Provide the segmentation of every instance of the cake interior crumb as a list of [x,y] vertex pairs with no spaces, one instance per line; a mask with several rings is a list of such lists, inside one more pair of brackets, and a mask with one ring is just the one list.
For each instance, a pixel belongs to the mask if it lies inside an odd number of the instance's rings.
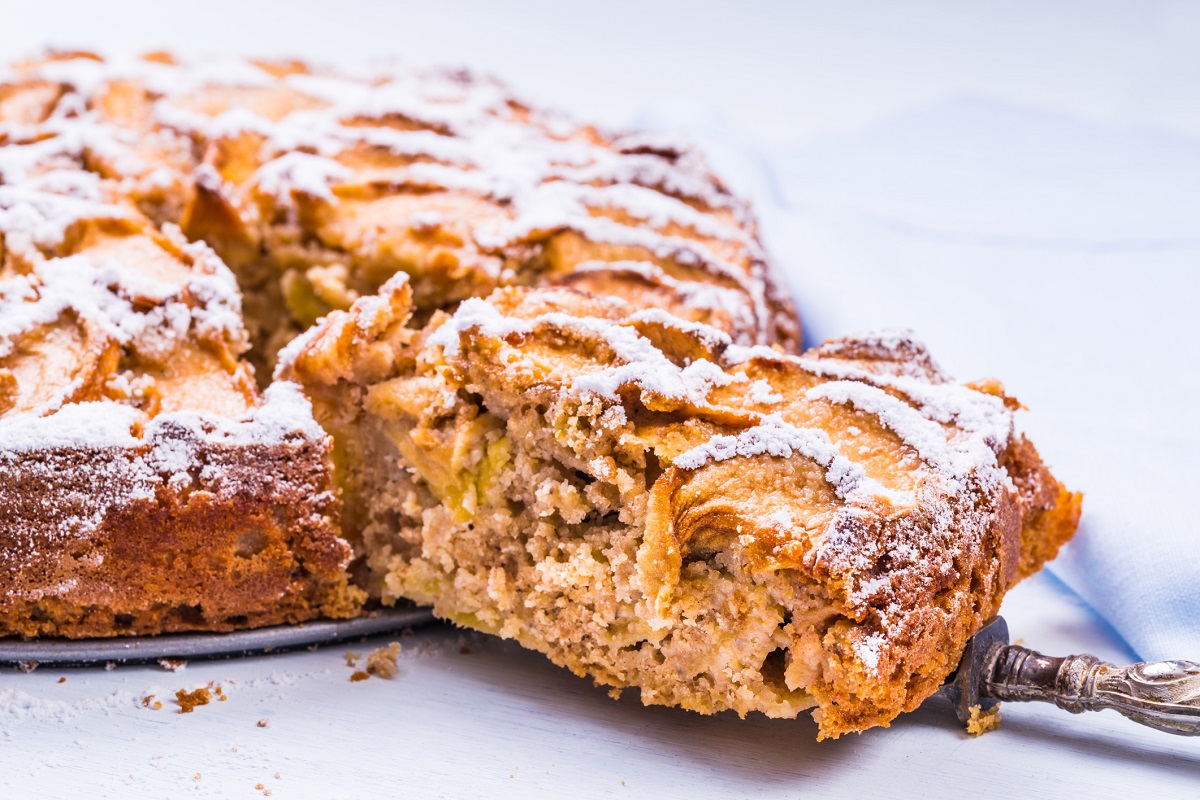
[[1002,720],[999,703],[985,711],[977,704],[970,707],[970,717],[967,723],[967,732],[973,736],[978,736],[998,728]]
[[388,646],[376,649],[367,655],[366,673],[386,679],[393,679],[398,671],[397,660],[402,647],[398,642],[392,642]]

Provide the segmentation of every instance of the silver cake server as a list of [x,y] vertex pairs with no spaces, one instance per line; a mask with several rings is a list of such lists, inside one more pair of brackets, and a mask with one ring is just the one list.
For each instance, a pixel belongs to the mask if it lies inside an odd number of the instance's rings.
[[958,719],[965,725],[972,717],[972,706],[986,712],[1002,701],[1015,702],[1046,701],[1072,713],[1112,709],[1135,722],[1170,733],[1188,736],[1200,735],[1200,664],[1187,661],[1142,662],[1120,668],[1088,654],[1053,657],[1010,643],[1007,625],[1001,616],[990,621],[970,640],[956,672],[940,690],[953,702]]

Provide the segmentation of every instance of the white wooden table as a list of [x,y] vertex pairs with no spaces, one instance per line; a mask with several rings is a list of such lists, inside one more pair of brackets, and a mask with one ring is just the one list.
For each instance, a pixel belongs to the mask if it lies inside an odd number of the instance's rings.
[[[631,693],[614,703],[604,692],[512,644],[438,625],[401,638],[400,672],[394,679],[351,682],[345,649],[362,653],[391,639],[234,661],[196,662],[173,674],[155,666],[0,673],[0,790],[3,797],[261,797],[260,783],[274,798],[433,797],[756,797],[978,796],[987,791],[1030,798],[1195,796],[1200,789],[1200,749],[1195,741],[1140,728],[1111,712],[1076,717],[1049,706],[1007,704],[999,730],[975,739],[962,732],[947,702],[936,698],[887,729],[816,744],[812,720],[782,721],[728,714],[706,717],[675,709],[642,707]],[[1055,654],[1086,650],[1121,663],[1130,656],[1095,617],[1047,576],[1018,587],[1004,603],[1010,629],[1028,645]],[[219,682],[228,698],[181,715],[172,695],[210,682]],[[165,702],[161,710],[143,708],[140,699],[152,693]]]

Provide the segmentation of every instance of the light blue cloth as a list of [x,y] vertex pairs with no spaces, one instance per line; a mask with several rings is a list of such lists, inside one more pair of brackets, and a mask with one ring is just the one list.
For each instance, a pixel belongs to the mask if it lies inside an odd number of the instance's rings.
[[839,334],[880,327],[912,328],[949,372],[963,379],[996,376],[1030,409],[1019,421],[1061,480],[1085,494],[1083,523],[1075,539],[1052,565],[1053,571],[1098,611],[1143,658],[1200,658],[1200,405],[1200,140],[1112,127],[986,99],[967,98],[900,113],[860,133],[835,137],[787,151],[756,150],[700,116],[645,117],[645,126],[678,128],[699,141],[723,175],[756,202],[768,248],[798,298],[809,344]]

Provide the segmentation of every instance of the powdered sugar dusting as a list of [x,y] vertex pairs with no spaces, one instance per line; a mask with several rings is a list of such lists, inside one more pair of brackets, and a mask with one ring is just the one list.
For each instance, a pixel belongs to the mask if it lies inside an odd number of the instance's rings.
[[872,496],[886,494],[886,490],[876,481],[867,477],[861,466],[844,456],[832,442],[824,431],[787,425],[776,415],[764,416],[761,423],[734,436],[720,435],[677,456],[671,462],[676,468],[694,470],[712,462],[717,462],[737,457],[751,457],[765,455],[780,458],[787,458],[797,454],[807,457],[826,469],[826,478],[840,498],[846,499],[856,495]]
[[271,161],[259,168],[254,177],[260,190],[276,199],[281,204],[290,206],[293,202],[293,192],[299,192],[330,202],[336,201],[330,187],[331,183],[349,179],[354,174],[351,170],[328,158],[301,152],[289,152]]
[[525,321],[506,317],[492,304],[480,298],[469,298],[463,302],[451,317],[427,339],[429,345],[442,348],[448,356],[457,356],[461,351],[460,339],[463,332],[474,329],[486,337],[503,338],[514,333],[527,333],[532,331],[532,325]]
[[921,458],[956,479],[964,478],[980,467],[995,463],[995,455],[988,447],[976,453],[977,448],[953,448],[947,441],[947,433],[940,425],[926,417],[910,405],[869,384],[852,381],[834,381],[822,384],[809,390],[805,396],[810,400],[828,400],[835,403],[848,404],[874,415],[885,425],[895,431],[903,441],[917,451]]
[[112,402],[88,402],[64,405],[57,413],[44,417],[29,414],[0,417],[0,451],[14,453],[32,452],[58,448],[81,449],[100,449],[134,447],[141,442],[131,433],[135,425],[144,420],[144,415],[132,407]]
[[715,329],[655,311],[633,313],[622,325],[611,320],[552,311],[526,319],[505,316],[490,301],[474,298],[463,302],[451,318],[429,337],[428,344],[442,348],[448,357],[460,355],[462,333],[473,330],[483,336],[502,338],[515,334],[530,334],[542,326],[568,330],[601,340],[612,350],[617,363],[611,366],[599,365],[568,377],[568,389],[617,401],[623,387],[635,385],[644,391],[697,404],[704,404],[713,388],[743,381],[745,376],[729,373],[714,362],[701,358],[681,367],[672,362],[648,339],[638,332],[633,323],[652,320],[720,342],[729,338]]
[[853,647],[855,654],[869,670],[877,672],[882,650],[888,646],[887,638],[880,633],[875,633],[860,638],[854,643]]
[[783,395],[773,391],[772,386],[766,381],[761,379],[753,382],[750,386],[749,396],[753,403],[764,405],[773,405],[783,402]]
[[[746,204],[727,193],[693,149],[649,135],[601,136],[556,114],[526,110],[501,83],[450,71],[385,68],[357,75],[291,74],[277,78],[252,63],[234,60],[168,64],[125,58],[100,59],[66,56],[22,68],[21,76],[59,82],[66,90],[48,121],[22,132],[39,140],[0,148],[0,171],[9,183],[62,167],[55,158],[83,166],[85,153],[95,154],[139,187],[194,182],[220,193],[241,209],[244,223],[258,225],[253,195],[290,209],[298,199],[334,204],[333,184],[384,186],[428,192],[470,193],[503,205],[506,213],[477,220],[463,219],[476,246],[490,255],[478,267],[502,276],[498,253],[516,251],[559,231],[572,230],[592,241],[639,249],[653,259],[663,259],[719,277],[723,285],[671,278],[698,308],[723,308],[739,332],[752,340],[771,337],[765,255],[744,226],[749,218]],[[209,164],[193,164],[187,153],[193,141],[218,141],[247,133],[261,137],[257,170],[244,185],[225,185]],[[122,130],[95,112],[96,99],[113,80],[135,81],[154,94],[149,131]],[[213,86],[252,87],[303,100],[275,119],[236,104],[209,114],[192,102],[204,89]],[[385,169],[340,164],[342,155],[365,146],[401,156],[405,164]],[[175,152],[179,163],[155,164],[155,152]],[[43,239],[53,238],[60,225],[46,224]],[[414,226],[433,224],[413,217]]]

